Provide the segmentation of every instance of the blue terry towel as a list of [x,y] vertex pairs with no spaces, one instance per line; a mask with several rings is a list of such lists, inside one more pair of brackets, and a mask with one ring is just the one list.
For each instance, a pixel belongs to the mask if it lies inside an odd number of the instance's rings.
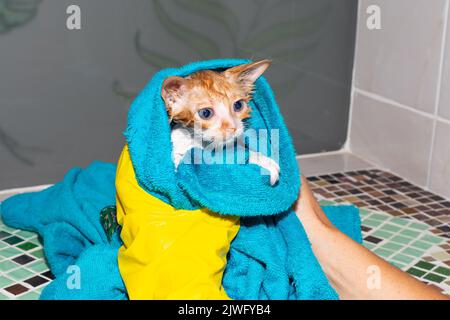
[[[337,294],[329,284],[312,251],[304,230],[295,214],[290,208],[296,199],[300,184],[299,174],[292,144],[270,87],[262,76],[256,83],[256,89],[251,105],[253,112],[249,124],[250,128],[279,129],[280,155],[280,181],[272,188],[268,182],[268,177],[260,174],[260,168],[254,165],[233,165],[181,164],[176,172],[171,158],[170,128],[164,104],[160,95],[162,83],[167,76],[184,76],[202,69],[223,69],[249,61],[228,59],[198,62],[176,69],[166,69],[157,73],[132,104],[129,114],[126,137],[138,182],[145,190],[177,208],[192,209],[205,206],[216,212],[241,216],[241,229],[231,245],[227,267],[224,274],[223,283],[228,295],[235,299],[337,299]],[[126,292],[117,267],[117,250],[120,245],[117,233],[109,243],[100,223],[98,214],[102,208],[114,203],[114,187],[115,165],[96,162],[84,170],[74,169],[68,173],[62,182],[42,192],[15,196],[2,203],[0,210],[4,222],[10,226],[39,232],[44,240],[44,251],[56,279],[43,292],[42,297],[49,299],[126,299]],[[361,242],[360,225],[358,211],[354,206],[326,206],[324,210],[336,226],[355,240]],[[66,272],[69,265],[79,266],[81,273],[81,287],[73,289],[67,287],[67,281],[71,275]]]
[[[51,187],[40,192],[20,194],[1,202],[0,213],[4,223],[12,227],[38,232],[43,241],[45,257],[56,279],[43,290],[41,299],[126,299],[126,291],[117,266],[117,251],[121,244],[116,235],[110,243],[100,223],[99,214],[101,209],[115,202],[115,189],[114,185],[116,165],[107,163],[95,162],[85,169],[74,168],[68,172],[62,181]],[[75,273],[68,268],[73,265],[79,267],[80,275],[80,289],[67,287],[67,283]]]

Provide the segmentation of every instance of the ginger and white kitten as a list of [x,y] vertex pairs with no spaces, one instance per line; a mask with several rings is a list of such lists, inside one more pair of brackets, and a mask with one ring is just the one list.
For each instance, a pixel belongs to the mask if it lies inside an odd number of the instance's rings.
[[[252,93],[254,89],[254,83],[270,65],[270,60],[262,60],[262,61],[236,66],[221,72],[209,70],[199,71],[186,77],[169,77],[164,81],[161,94],[164,101],[171,121],[175,124],[172,130],[171,136],[173,148],[173,161],[177,168],[187,151],[195,147],[203,148],[202,141],[198,141],[190,131],[185,129],[201,128],[203,139],[212,143],[217,143],[221,144],[233,141],[244,132],[244,120],[250,117],[251,109],[248,103],[252,98]],[[270,182],[272,186],[279,180],[279,166],[274,160],[257,152],[250,151],[249,162],[260,166],[268,170],[270,174]]]

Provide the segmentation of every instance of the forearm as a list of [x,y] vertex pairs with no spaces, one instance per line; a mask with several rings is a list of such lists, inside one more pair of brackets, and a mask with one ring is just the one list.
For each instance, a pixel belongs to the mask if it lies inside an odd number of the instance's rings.
[[338,293],[341,299],[443,299],[443,295],[389,264],[335,228],[319,224],[315,225],[304,225],[306,231],[311,242],[313,251],[332,285]]
[[394,267],[359,244],[334,227],[316,202],[309,190],[305,191],[302,186],[302,191],[308,195],[300,200],[296,207],[296,212],[304,227],[312,246],[312,249],[331,284],[335,288],[341,299],[446,299],[443,294]]

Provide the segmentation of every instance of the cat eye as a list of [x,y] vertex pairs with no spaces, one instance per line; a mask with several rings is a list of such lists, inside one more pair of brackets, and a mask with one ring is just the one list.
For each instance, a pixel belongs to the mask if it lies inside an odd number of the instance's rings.
[[203,119],[206,120],[210,119],[214,114],[214,113],[213,109],[209,108],[203,108],[198,111],[198,115]]
[[244,102],[243,100],[239,100],[234,103],[233,108],[235,112],[238,112],[242,110],[244,106]]

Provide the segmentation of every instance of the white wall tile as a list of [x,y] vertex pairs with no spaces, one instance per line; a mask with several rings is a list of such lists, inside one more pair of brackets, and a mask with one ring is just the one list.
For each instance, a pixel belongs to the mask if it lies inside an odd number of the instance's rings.
[[354,97],[350,139],[350,149],[356,154],[382,167],[392,171],[413,182],[423,186],[426,184],[432,132],[433,120],[408,110],[373,99],[356,92]]
[[[408,106],[432,113],[434,112],[438,79],[443,32],[445,0],[360,0],[360,8],[355,66],[356,67],[355,80],[356,87],[388,98]],[[381,16],[382,30],[369,30],[366,26],[366,7],[373,4],[379,5],[381,9]]]
[[431,165],[430,180],[430,189],[439,194],[450,198],[450,124],[444,123],[438,120],[436,128],[436,132]]
[[447,22],[446,40],[446,44],[442,74],[442,83],[440,93],[439,109],[438,114],[442,117],[450,119],[450,23]]

